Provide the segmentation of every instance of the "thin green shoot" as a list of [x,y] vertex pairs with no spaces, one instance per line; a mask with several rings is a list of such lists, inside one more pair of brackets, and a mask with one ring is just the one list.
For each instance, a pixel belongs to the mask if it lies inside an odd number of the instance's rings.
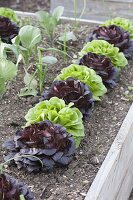
[[42,93],[45,79],[46,77],[46,69],[47,65],[45,63],[44,68],[43,70],[42,56],[42,51],[39,47],[37,50],[38,50],[38,62],[36,66],[37,66],[38,76],[39,83],[39,87],[40,95]]
[[[72,50],[70,51],[74,50],[74,47],[66,45],[67,50]],[[65,45],[61,43],[62,42],[57,41],[57,43],[63,47]],[[67,57],[67,52],[65,53],[66,55]]]
[[32,89],[31,86],[32,82],[35,77],[37,73],[37,71],[36,69],[32,76],[30,80],[29,79],[28,90]]
[[77,0],[74,0],[74,12],[75,24],[76,26],[77,20]]
[[86,8],[87,2],[86,4],[86,0],[84,0],[83,7],[83,8],[79,17],[80,20],[84,14]]
[[67,52],[66,41],[66,27],[65,25],[64,38],[63,45],[64,49],[63,47],[64,53],[64,61],[65,63],[67,58],[66,57]]
[[79,21],[77,21],[80,20],[81,19],[85,11],[87,3],[86,0],[83,0],[83,10],[82,8],[81,13],[79,17],[78,16],[78,20],[77,20],[77,0],[74,0],[74,16],[75,20],[74,29],[78,29],[77,28],[79,24]]

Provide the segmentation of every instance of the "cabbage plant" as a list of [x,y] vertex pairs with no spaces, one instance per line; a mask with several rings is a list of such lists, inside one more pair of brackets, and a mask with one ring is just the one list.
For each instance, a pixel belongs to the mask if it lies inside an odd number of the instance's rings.
[[0,97],[1,99],[6,90],[6,85],[8,81],[13,79],[17,74],[17,66],[12,62],[6,59],[2,58],[0,58]]
[[48,36],[51,42],[51,46],[52,45],[54,37],[55,29],[59,23],[64,10],[64,7],[60,6],[59,6],[55,8],[52,13],[49,13],[45,11],[40,11],[36,12],[36,16],[41,25],[45,32]]

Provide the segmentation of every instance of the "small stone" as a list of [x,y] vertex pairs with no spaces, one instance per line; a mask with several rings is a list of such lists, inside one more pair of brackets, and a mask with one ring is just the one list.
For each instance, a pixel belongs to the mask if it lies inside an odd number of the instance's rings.
[[112,120],[115,121],[118,119],[115,117],[114,116]]
[[83,183],[84,185],[89,183],[89,181],[88,180],[84,180]]
[[75,55],[74,53],[73,58],[76,59],[77,57],[76,53]]
[[95,165],[99,164],[99,160],[97,156],[94,156],[91,158],[90,159],[91,164]]
[[120,87],[120,90],[123,91],[125,89],[122,87]]
[[73,184],[71,184],[70,187],[73,187]]
[[81,192],[80,194],[85,197],[86,195],[86,193]]
[[66,178],[68,177],[64,175],[63,174],[63,178],[67,179]]
[[34,106],[30,104],[29,107],[30,108],[32,108]]
[[83,151],[81,149],[79,153],[81,156],[83,153]]
[[129,93],[128,89],[127,92],[126,90],[124,94],[126,95],[130,94]]

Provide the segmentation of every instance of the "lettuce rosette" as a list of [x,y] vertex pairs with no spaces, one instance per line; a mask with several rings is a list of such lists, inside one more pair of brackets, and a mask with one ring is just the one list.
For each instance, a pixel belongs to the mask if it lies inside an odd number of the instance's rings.
[[112,62],[113,66],[121,70],[123,68],[128,64],[128,62],[123,53],[121,52],[119,52],[119,48],[115,47],[114,46],[114,45],[107,42],[108,41],[100,40],[94,40],[92,41],[87,43],[79,53],[80,57],[81,57],[88,53],[89,52],[95,53],[100,55],[104,55],[109,58],[110,58],[111,62]]
[[131,21],[127,19],[119,17],[109,20],[105,21],[104,24],[101,25],[104,26],[114,25],[122,27],[124,30],[129,32],[130,34],[130,38],[133,39],[133,25]]
[[78,108],[73,107],[73,103],[69,103],[67,106],[65,103],[65,101],[56,97],[52,97],[50,100],[46,100],[39,103],[34,107],[29,110],[25,117],[25,118],[27,122],[26,126],[28,126],[37,122],[42,122],[40,121],[48,120],[55,124],[59,124],[66,128],[67,132],[71,134],[75,140],[76,144],[76,146],[79,146],[81,140],[84,136],[84,128],[82,120],[83,117],[81,112],[80,112]]
[[100,100],[99,96],[100,97],[103,96],[107,91],[106,87],[103,84],[101,77],[99,75],[98,76],[94,70],[82,65],[72,64],[71,65],[67,67],[62,69],[61,74],[58,75],[55,80],[65,80],[70,77],[74,78],[81,81],[82,82],[89,86],[91,92],[92,92],[94,100]]
[[0,16],[6,17],[12,21],[12,22],[19,23],[20,20],[18,18],[15,12],[13,12],[15,11],[9,8],[4,7],[0,7]]

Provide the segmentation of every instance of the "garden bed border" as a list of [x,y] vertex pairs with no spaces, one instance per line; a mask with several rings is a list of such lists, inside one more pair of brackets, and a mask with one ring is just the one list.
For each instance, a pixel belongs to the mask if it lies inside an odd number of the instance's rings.
[[[35,13],[27,12],[19,11],[15,11],[16,14],[23,17],[23,16],[27,16],[28,18],[28,16],[33,17],[35,17]],[[80,19],[77,18],[76,20],[79,22],[86,23],[92,23],[101,24],[104,22],[94,20]],[[75,18],[70,18],[63,16],[61,16],[61,20],[66,21],[75,21]]]
[[[127,114],[111,147],[94,180],[84,200],[128,200],[131,191],[133,187],[133,104],[132,104]],[[26,12],[16,11],[16,14],[22,16],[28,16],[35,17],[35,14]],[[94,23],[98,24],[103,22],[101,22],[92,20],[88,20],[80,19],[79,22],[86,23]],[[75,19],[76,18],[72,18],[62,17],[61,19],[64,21],[74,21]]]
[[129,197],[133,186],[133,104],[132,104],[124,120],[114,141],[109,151],[92,184],[89,190],[85,199],[86,200],[128,200]]

